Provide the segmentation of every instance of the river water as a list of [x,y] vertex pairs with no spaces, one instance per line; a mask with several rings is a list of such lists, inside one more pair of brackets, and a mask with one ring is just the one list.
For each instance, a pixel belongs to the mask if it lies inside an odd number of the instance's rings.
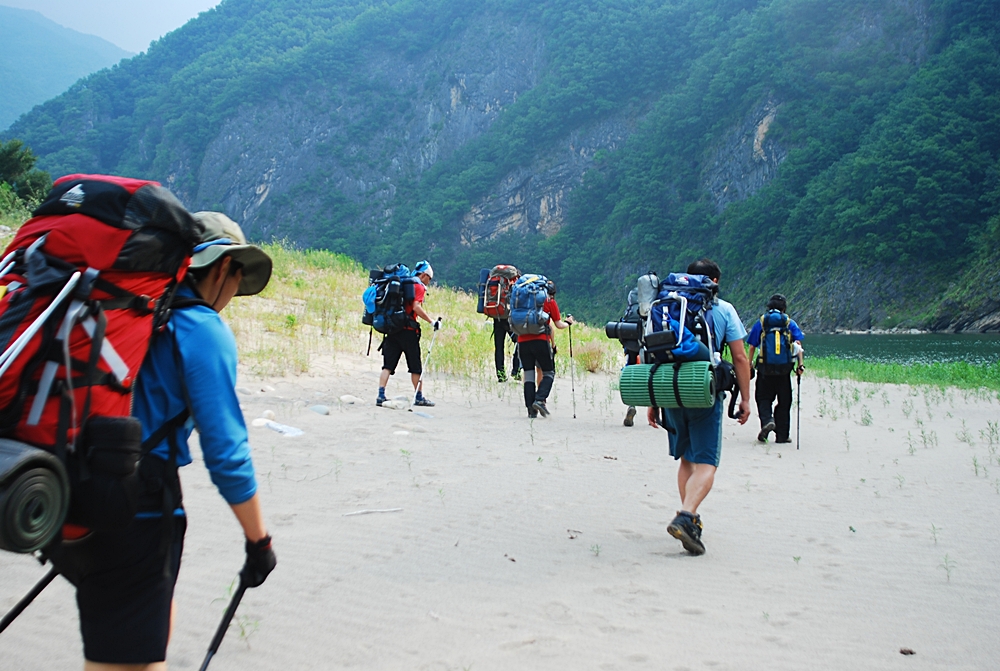
[[896,363],[903,364],[964,361],[974,364],[991,364],[1000,361],[1000,334],[852,334],[812,335],[806,334],[804,346],[807,357],[835,357],[879,363]]

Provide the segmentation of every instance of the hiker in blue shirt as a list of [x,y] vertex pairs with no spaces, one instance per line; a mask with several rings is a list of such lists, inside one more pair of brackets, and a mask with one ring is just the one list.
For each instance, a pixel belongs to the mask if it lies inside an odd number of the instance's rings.
[[[793,369],[799,377],[805,371],[802,362],[802,343],[804,336],[797,323],[786,315],[787,301],[783,295],[774,293],[768,301],[766,307],[767,313],[754,323],[748,335],[749,358],[757,370],[755,390],[755,400],[759,414],[761,430],[756,438],[760,442],[767,442],[770,433],[775,432],[775,443],[790,443],[790,413],[792,401],[792,387],[789,374]],[[776,310],[780,314],[778,334],[780,340],[794,348],[786,353],[789,361],[786,366],[766,366],[763,360],[761,344],[765,317]],[[793,365],[797,357],[798,367]]]
[[[647,417],[648,423],[655,428],[660,425],[668,431],[670,454],[679,461],[677,481],[682,507],[667,528],[668,533],[682,542],[683,547],[692,555],[702,555],[706,551],[701,538],[703,527],[698,508],[711,490],[721,455],[724,394],[719,393],[712,408],[650,408]],[[744,345],[746,331],[736,309],[729,303],[716,297],[710,313],[713,342],[720,343],[716,349],[721,350],[722,342],[729,346],[740,393],[738,422],[742,425],[750,418],[749,397],[750,368]],[[721,273],[718,264],[708,259],[701,259],[688,265],[687,274],[706,276],[718,285]]]
[[237,357],[234,335],[218,314],[234,296],[258,294],[270,279],[272,261],[260,248],[247,244],[241,228],[225,215],[205,211],[194,215],[204,228],[201,245],[196,246],[186,282],[178,287],[166,331],[155,336],[135,384],[133,414],[142,422],[144,447],[152,448],[139,464],[141,486],[139,512],[130,526],[120,532],[94,532],[80,541],[62,557],[71,564],[64,573],[76,586],[87,671],[111,669],[163,669],[172,620],[173,594],[181,560],[186,523],[177,469],[192,462],[188,440],[194,428],[199,430],[199,444],[212,480],[230,506],[245,537],[246,561],[239,578],[248,588],[261,585],[276,563],[262,514],[246,428],[235,390]]

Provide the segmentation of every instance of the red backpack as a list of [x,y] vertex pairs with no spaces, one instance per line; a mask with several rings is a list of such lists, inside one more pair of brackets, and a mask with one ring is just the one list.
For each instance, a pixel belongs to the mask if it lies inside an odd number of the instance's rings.
[[93,528],[116,528],[128,523],[134,514],[135,472],[140,453],[141,425],[130,415],[132,386],[156,329],[165,324],[170,297],[186,273],[202,227],[173,195],[155,182],[99,175],[71,175],[58,179],[49,195],[17,233],[0,262],[0,418],[0,435],[50,452],[64,465],[70,486],[69,522]]
[[489,317],[501,319],[508,319],[510,314],[510,294],[513,286],[520,274],[516,267],[509,265],[497,265],[490,272],[485,286],[484,313]]

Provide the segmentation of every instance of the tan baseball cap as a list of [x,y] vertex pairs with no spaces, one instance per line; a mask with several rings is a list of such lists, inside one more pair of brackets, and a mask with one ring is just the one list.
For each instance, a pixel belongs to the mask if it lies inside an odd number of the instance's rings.
[[209,267],[226,254],[243,266],[243,276],[236,296],[255,295],[264,289],[269,281],[272,270],[272,260],[260,247],[248,243],[240,226],[226,215],[218,212],[202,211],[193,214],[194,218],[205,228],[199,244],[195,246],[191,265],[191,269]]

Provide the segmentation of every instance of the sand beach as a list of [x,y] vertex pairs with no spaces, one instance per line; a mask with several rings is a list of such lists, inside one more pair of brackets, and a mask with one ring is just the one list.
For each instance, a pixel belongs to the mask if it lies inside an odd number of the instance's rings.
[[[641,424],[626,429],[612,375],[585,373],[576,379],[576,415],[568,374],[557,379],[552,418],[530,422],[524,415],[517,383],[493,384],[440,375],[427,382],[427,394],[439,403],[424,416],[374,406],[378,359],[342,354],[316,363],[310,376],[241,380],[240,394],[248,424],[272,411],[276,422],[303,430],[291,438],[262,425],[249,428],[258,478],[280,565],[264,586],[248,593],[211,669],[849,669],[990,669],[1000,654],[1000,570],[1000,469],[996,395],[803,378],[801,446],[756,444],[756,424],[725,424],[723,458],[714,490],[702,508],[707,555],[691,558],[664,530],[677,508],[674,464],[667,453],[666,433]],[[172,669],[198,669],[243,558],[239,529],[199,462],[182,470],[190,524],[177,592],[178,622],[167,658]],[[82,656],[72,589],[59,578],[0,638],[0,665],[4,670],[80,668]],[[0,608],[9,608],[44,571],[31,557],[1,553]],[[364,400],[356,405],[339,401],[348,394]],[[389,395],[406,392],[395,379]],[[329,416],[308,408],[327,405]]]

